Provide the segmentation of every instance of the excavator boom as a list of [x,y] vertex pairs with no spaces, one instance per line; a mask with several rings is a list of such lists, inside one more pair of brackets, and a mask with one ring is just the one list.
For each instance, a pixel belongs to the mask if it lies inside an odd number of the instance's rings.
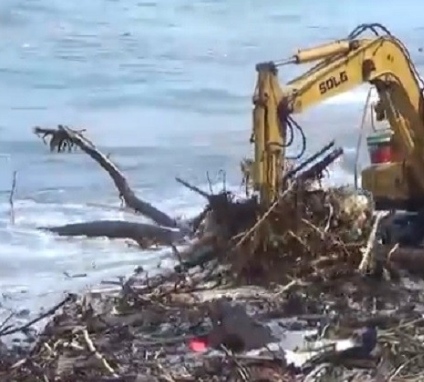
[[[362,171],[362,186],[373,194],[378,209],[416,209],[424,207],[424,155],[424,135],[422,83],[403,43],[384,29],[384,34],[361,39],[360,32],[368,28],[362,25],[346,39],[297,52],[294,56],[282,61],[257,64],[258,79],[255,91],[253,119],[253,135],[255,143],[254,183],[264,204],[270,204],[277,196],[282,187],[281,168],[284,164],[287,132],[294,122],[292,116],[337,95],[350,91],[362,84],[367,83],[375,87],[379,98],[380,117],[387,120],[393,133],[392,143],[396,154],[396,160],[391,163],[373,164]],[[297,65],[306,63],[317,63],[309,70],[280,88],[278,78],[278,68],[285,65],[293,64]],[[370,25],[368,29],[376,30],[377,25]]]

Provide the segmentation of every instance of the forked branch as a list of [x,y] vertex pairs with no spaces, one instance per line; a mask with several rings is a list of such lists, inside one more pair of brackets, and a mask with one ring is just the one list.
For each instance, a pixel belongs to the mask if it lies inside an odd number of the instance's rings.
[[153,221],[157,224],[165,227],[176,228],[177,224],[176,220],[172,218],[165,213],[159,210],[149,203],[139,199],[130,187],[126,178],[113,162],[105,155],[98,150],[94,144],[82,135],[83,130],[74,130],[59,124],[57,129],[51,129],[38,127],[34,128],[34,133],[40,137],[47,143],[45,139],[50,138],[49,145],[51,151],[57,150],[58,152],[62,152],[67,148],[69,152],[76,146],[88,155],[95,161],[109,174],[118,190],[120,198],[123,199],[127,207],[145,216]]

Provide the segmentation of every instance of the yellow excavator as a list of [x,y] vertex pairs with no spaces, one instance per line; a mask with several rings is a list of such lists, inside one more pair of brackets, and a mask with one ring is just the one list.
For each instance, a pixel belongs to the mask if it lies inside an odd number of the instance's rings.
[[[392,210],[419,211],[424,210],[424,144],[423,83],[404,44],[380,24],[365,24],[357,27],[347,38],[304,50],[300,50],[294,55],[282,61],[256,64],[257,80],[253,101],[253,123],[252,140],[255,150],[252,172],[252,182],[262,204],[268,207],[275,201],[282,189],[283,175],[282,169],[285,164],[287,145],[291,129],[300,128],[292,117],[332,97],[352,90],[366,82],[374,87],[378,95],[378,101],[375,106],[375,114],[378,121],[387,121],[390,126],[390,136],[381,142],[380,153],[384,145],[385,154],[372,159],[370,166],[362,170],[362,188],[371,193],[377,210]],[[298,65],[306,63],[314,64],[311,69],[281,87],[278,78],[278,69],[287,65]]]

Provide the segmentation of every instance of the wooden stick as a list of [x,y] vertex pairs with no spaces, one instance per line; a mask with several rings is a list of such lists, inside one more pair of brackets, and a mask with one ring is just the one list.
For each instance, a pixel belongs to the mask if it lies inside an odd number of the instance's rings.
[[368,270],[371,263],[373,259],[373,250],[380,221],[390,213],[385,211],[381,211],[376,213],[375,218],[371,232],[368,239],[366,247],[362,250],[363,252],[361,263],[359,265],[358,270],[362,273],[366,273]]
[[93,354],[103,365],[108,372],[115,378],[119,378],[119,375],[115,373],[114,369],[111,367],[107,361],[97,350],[89,336],[87,329],[83,329],[82,332],[83,336],[88,348]]

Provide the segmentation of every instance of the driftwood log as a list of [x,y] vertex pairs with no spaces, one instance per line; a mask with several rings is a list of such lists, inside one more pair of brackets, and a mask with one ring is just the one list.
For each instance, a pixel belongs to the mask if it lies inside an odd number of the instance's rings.
[[57,130],[53,129],[45,129],[35,126],[34,131],[37,135],[41,135],[45,138],[51,136],[50,147],[52,151],[56,149],[60,152],[65,147],[71,148],[75,145],[88,155],[102,167],[110,176],[119,192],[119,196],[125,203],[128,208],[148,218],[157,224],[166,227],[176,228],[177,224],[176,220],[172,218],[149,203],[142,200],[137,197],[123,174],[113,162],[105,155],[98,150],[92,142],[82,136],[81,131],[76,131],[60,124]]
[[[62,236],[107,237],[113,239],[131,239],[143,247],[153,244],[166,245],[181,241],[186,231],[178,229],[177,221],[149,203],[142,200],[136,196],[125,177],[115,164],[105,155],[98,150],[94,144],[82,135],[83,130],[73,130],[60,124],[57,129],[34,127],[34,133],[42,138],[46,144],[46,139],[51,139],[48,143],[51,151],[61,152],[78,148],[88,155],[106,171],[112,179],[119,193],[121,199],[129,209],[153,221],[156,225],[134,222],[102,220],[69,224],[57,227],[39,227],[40,229],[47,230]],[[196,220],[192,222],[199,224]]]
[[43,227],[41,228],[62,236],[67,236],[106,237],[114,239],[131,239],[138,243],[142,248],[148,244],[169,245],[181,241],[183,238],[181,231],[168,229],[163,227],[155,226],[149,224],[121,221],[100,220],[82,223],[77,223],[56,227]]

